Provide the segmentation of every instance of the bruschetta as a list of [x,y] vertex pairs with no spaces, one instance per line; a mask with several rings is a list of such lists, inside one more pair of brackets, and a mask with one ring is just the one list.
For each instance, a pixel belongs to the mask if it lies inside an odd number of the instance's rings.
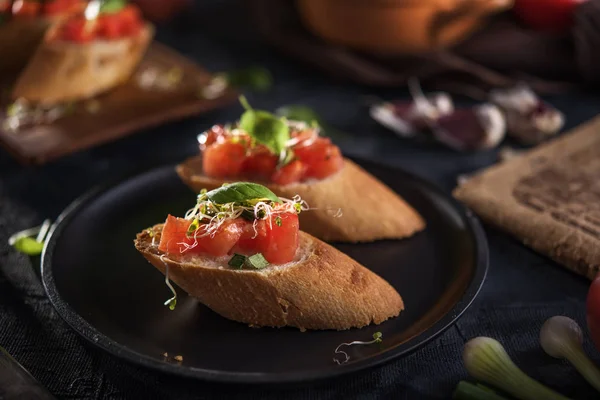
[[26,65],[43,39],[46,32],[50,27],[67,17],[83,10],[86,2],[82,0],[0,0],[0,73],[9,75],[18,74]]
[[292,200],[280,198],[265,187],[254,183],[233,183],[199,195],[197,204],[183,219],[169,215],[164,223],[156,225],[139,233],[135,240],[135,247],[148,261],[190,295],[225,318],[258,327],[295,327],[301,330],[343,330],[377,324],[399,315],[404,306],[401,296],[388,282],[338,250],[310,235],[299,230],[298,214],[306,210],[306,203],[296,197]]
[[83,13],[72,16],[51,27],[15,84],[12,94],[13,98],[22,98],[33,103],[47,105],[83,100],[100,94],[122,84],[128,80],[139,63],[154,35],[154,28],[143,20],[138,9],[132,5],[126,5],[120,8],[113,8],[103,11],[93,18]]
[[[418,212],[388,187],[353,162],[343,157],[339,148],[328,139],[319,135],[319,128],[303,123],[276,118],[263,111],[254,111],[246,105],[247,110],[236,125],[228,126],[217,125],[199,136],[201,154],[187,159],[176,167],[178,175],[195,192],[203,188],[211,189],[236,180],[245,179],[263,184],[278,195],[288,197],[298,194],[309,203],[315,210],[300,217],[304,231],[324,241],[355,242],[367,242],[383,239],[399,239],[409,237],[425,228],[425,222]],[[331,217],[342,209],[337,219]],[[254,117],[248,118],[248,112],[252,112]]]

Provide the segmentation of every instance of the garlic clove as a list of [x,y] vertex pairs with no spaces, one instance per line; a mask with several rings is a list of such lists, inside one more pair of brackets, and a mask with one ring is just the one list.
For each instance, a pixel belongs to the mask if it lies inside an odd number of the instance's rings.
[[504,139],[506,131],[506,122],[502,113],[498,107],[489,103],[485,103],[471,108],[461,108],[448,115],[443,116],[437,120],[432,129],[435,137],[441,142],[456,150],[462,151],[490,149],[496,146]]
[[558,133],[564,125],[565,121],[564,114],[548,103],[543,101],[526,85],[522,83],[510,88],[491,90],[489,97],[490,101],[502,109],[506,116],[508,130],[508,134],[514,137],[524,144],[536,144]]

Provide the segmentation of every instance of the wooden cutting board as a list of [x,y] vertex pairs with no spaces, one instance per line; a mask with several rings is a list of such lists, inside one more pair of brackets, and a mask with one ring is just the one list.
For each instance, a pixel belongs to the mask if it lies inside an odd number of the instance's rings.
[[[92,113],[80,104],[74,106],[74,111],[48,124],[21,127],[16,131],[7,129],[0,123],[0,144],[23,164],[42,164],[66,155],[129,135],[137,131],[173,120],[202,113],[231,104],[237,100],[238,93],[230,89],[225,90],[220,97],[209,100],[198,96],[200,84],[210,82],[211,74],[190,60],[173,50],[161,44],[153,42],[138,69],[155,68],[166,70],[175,67],[183,73],[180,84],[175,90],[166,91],[142,89],[134,78],[124,85],[96,98],[97,111]],[[0,105],[4,111],[9,103],[5,102]]]
[[600,116],[558,138],[503,163],[491,167],[469,179],[455,190],[454,196],[462,201],[486,221],[514,235],[526,245],[539,252],[550,257],[571,270],[592,279],[598,274],[600,267]]

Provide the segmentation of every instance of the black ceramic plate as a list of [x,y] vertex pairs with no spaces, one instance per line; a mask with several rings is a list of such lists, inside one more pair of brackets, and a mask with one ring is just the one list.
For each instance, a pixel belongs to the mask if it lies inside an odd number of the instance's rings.
[[[42,279],[51,302],[71,327],[94,344],[119,357],[152,368],[181,375],[217,381],[258,383],[304,381],[335,376],[374,366],[400,356],[429,341],[448,327],[465,311],[479,291],[487,271],[487,247],[483,232],[475,218],[456,202],[422,180],[398,170],[360,161],[361,165],[404,197],[422,214],[428,223],[427,230],[407,240],[336,246],[390,282],[403,297],[406,309],[401,315],[378,326],[342,331],[311,331],[302,333],[295,329],[252,328],[223,318],[179,291],[181,297],[174,312],[162,304],[170,295],[162,274],[153,267],[134,249],[133,240],[137,232],[166,218],[167,213],[181,215],[195,203],[195,194],[180,182],[172,166],[156,169],[89,193],[69,207],[54,226],[42,257]],[[356,340],[369,340],[376,331],[382,331],[384,340],[380,345],[352,347],[350,363],[339,366],[333,362],[334,350],[339,344]],[[183,355],[181,363],[162,357],[166,351],[170,356]]]

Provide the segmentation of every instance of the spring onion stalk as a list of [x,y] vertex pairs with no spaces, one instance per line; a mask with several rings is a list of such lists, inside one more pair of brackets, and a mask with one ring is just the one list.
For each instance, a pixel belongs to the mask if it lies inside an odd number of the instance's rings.
[[547,320],[542,327],[540,334],[540,343],[545,352],[549,355],[556,358],[568,360],[595,389],[600,391],[600,371],[596,365],[587,357],[582,348],[583,336],[580,326],[573,319],[563,316],[556,316]]
[[493,390],[482,385],[475,385],[465,381],[460,381],[457,386],[453,394],[453,399],[456,400],[507,400],[506,398],[499,395],[493,391]]
[[519,399],[524,400],[567,400],[569,399],[552,390],[531,378],[527,375],[515,365],[506,352],[503,346],[497,341],[488,337],[477,337],[466,343],[463,353],[463,360],[466,368],[471,376],[478,380],[489,384],[499,388]]

